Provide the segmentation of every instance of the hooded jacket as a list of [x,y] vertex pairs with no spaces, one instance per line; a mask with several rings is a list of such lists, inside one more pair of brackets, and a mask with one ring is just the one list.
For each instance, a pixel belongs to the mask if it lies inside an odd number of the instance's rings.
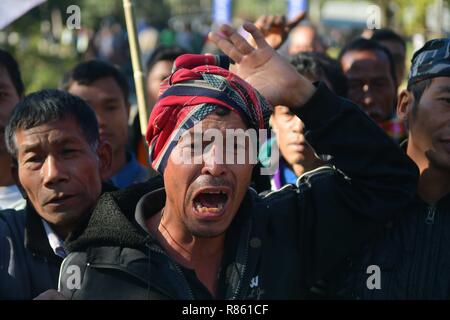
[[[338,98],[321,83],[308,103],[296,111],[306,125],[306,138],[319,155],[328,155],[329,164],[300,176],[296,185],[288,185],[280,190],[263,196],[249,188],[232,223],[226,233],[225,246],[219,277],[219,299],[296,299],[321,295],[321,280],[334,277],[337,270],[373,236],[382,232],[387,222],[403,209],[414,194],[418,173],[417,167],[381,129],[356,106],[347,100]],[[86,227],[67,240],[67,249],[71,252],[61,266],[59,288],[65,296],[74,299],[201,299],[212,298],[196,277],[194,272],[179,265],[165,252],[151,234],[146,230],[144,222],[164,206],[165,194],[161,178],[156,178],[143,185],[137,185],[128,190],[103,194]]]

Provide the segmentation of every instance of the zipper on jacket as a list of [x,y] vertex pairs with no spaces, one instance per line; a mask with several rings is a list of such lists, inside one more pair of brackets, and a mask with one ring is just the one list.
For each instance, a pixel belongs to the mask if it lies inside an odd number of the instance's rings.
[[[242,285],[247,285],[246,278],[246,272],[248,261],[248,256],[249,244],[251,232],[251,225],[247,222],[242,230],[242,232],[246,232],[247,238],[246,236],[246,241],[243,243],[244,247],[244,256],[242,272],[242,277],[240,277],[239,281],[238,286],[233,297],[229,300],[237,300],[238,297],[241,291]],[[247,293],[248,287],[247,290],[243,291],[241,296],[240,299],[245,299],[246,291]]]
[[436,211],[436,207],[434,205],[427,207],[427,216],[425,220],[426,224],[430,225],[434,224],[435,217]]
[[154,245],[151,245],[147,243],[146,245],[149,249],[150,250],[155,252],[156,253],[164,255],[167,258],[174,268],[177,274],[180,276],[184,283],[188,291],[189,299],[194,300],[195,300],[192,290],[186,278],[183,273],[178,264],[171,259],[167,254],[166,252]]
[[[248,254],[248,245],[246,245],[245,255],[243,268],[242,269],[242,278],[240,278],[237,289],[236,290],[234,296],[230,299],[233,300],[237,300],[237,298],[241,290],[242,284],[244,282],[245,278],[246,270],[247,266]],[[243,296],[242,295],[241,299],[245,299],[245,297]],[[246,292],[243,292],[244,295]]]

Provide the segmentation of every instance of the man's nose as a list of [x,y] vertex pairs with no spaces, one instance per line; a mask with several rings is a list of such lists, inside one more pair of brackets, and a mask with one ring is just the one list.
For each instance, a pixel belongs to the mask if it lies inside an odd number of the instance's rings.
[[97,111],[96,116],[99,127],[100,128],[102,129],[106,127],[107,123],[104,116],[98,112]]
[[299,117],[295,116],[294,117],[291,122],[291,130],[296,133],[302,133],[304,129],[304,124]]
[[226,166],[225,161],[226,161],[223,150],[223,146],[219,146],[215,143],[212,143],[206,147],[203,153],[203,163],[202,174],[208,174],[214,176],[220,176],[226,173]]
[[362,102],[364,107],[368,107],[369,108],[373,106],[374,100],[373,94],[371,88],[370,89],[369,85],[365,84],[362,89],[363,93],[363,97]]
[[43,183],[45,187],[50,187],[53,185],[63,181],[68,180],[68,176],[67,171],[64,167],[56,158],[52,156],[48,156],[45,161],[41,169],[41,174],[43,178]]

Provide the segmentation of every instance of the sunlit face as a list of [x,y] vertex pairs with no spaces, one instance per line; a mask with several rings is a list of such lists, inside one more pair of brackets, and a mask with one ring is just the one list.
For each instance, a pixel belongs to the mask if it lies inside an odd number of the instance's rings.
[[148,106],[153,107],[156,102],[159,93],[160,83],[165,79],[171,75],[172,66],[174,61],[166,60],[162,60],[155,63],[148,74],[147,79],[147,86]]
[[388,57],[382,52],[365,50],[367,51],[349,51],[342,57],[341,62],[344,73],[348,80],[349,85],[348,98],[363,108],[372,119],[379,123],[389,120],[392,116],[394,111],[396,96],[396,85],[392,77]]
[[128,138],[128,126],[129,106],[126,101],[121,89],[113,77],[105,77],[97,80],[87,85],[82,84],[75,82],[70,85],[68,92],[81,98],[87,102],[92,107],[95,112],[99,126],[100,137],[102,141],[108,141],[111,145],[114,155],[124,154]]
[[417,107],[415,115],[411,107],[407,114],[399,114],[400,118],[407,117],[409,126],[410,143],[415,150],[425,155],[431,166],[438,168],[442,168],[446,170],[450,170],[450,77],[438,77],[433,79],[429,87],[425,89]]
[[[222,235],[231,223],[239,208],[250,183],[253,166],[246,158],[243,165],[234,161],[230,164],[226,163],[226,153],[236,153],[243,149],[248,148],[248,145],[232,144],[232,148],[226,148],[226,129],[241,129],[246,130],[246,126],[239,115],[234,112],[224,115],[211,114],[187,132],[173,149],[164,172],[164,180],[167,197],[164,213],[165,217],[175,222],[184,233],[200,237],[214,237]],[[194,151],[196,140],[194,133],[199,125],[203,132],[213,128],[221,132],[223,139],[212,142],[202,142],[203,154],[203,160],[196,161]],[[185,154],[193,154],[191,164],[179,159],[186,159]],[[221,151],[219,145],[225,146]]]
[[6,148],[4,134],[5,127],[8,122],[14,107],[19,101],[19,97],[15,88],[8,73],[6,68],[0,64],[0,153],[6,153]]
[[57,227],[66,228],[74,224],[93,207],[101,192],[101,181],[108,173],[110,153],[106,155],[102,145],[96,151],[88,143],[75,119],[70,118],[52,121],[29,129],[16,129],[15,136],[17,149],[18,171],[18,177],[20,184],[26,193],[33,206],[41,217]]
[[280,151],[281,155],[290,167],[291,166],[300,165],[304,167],[310,167],[312,163],[316,161],[313,149],[307,144],[304,135],[304,124],[299,117],[292,113],[288,107],[282,106],[276,106],[271,117],[271,121],[272,127],[276,135],[277,144]]
[[288,51],[289,55],[293,55],[297,54],[301,52],[322,52],[322,53],[326,51],[324,47],[321,43],[319,38],[314,28],[310,26],[297,26],[292,32],[290,39],[290,45]]
[[284,106],[275,106],[271,120],[272,128],[276,134],[277,144],[284,159],[291,165],[301,163],[305,158],[304,152],[305,146],[305,139],[303,133],[304,125],[300,118],[291,112],[290,109]]

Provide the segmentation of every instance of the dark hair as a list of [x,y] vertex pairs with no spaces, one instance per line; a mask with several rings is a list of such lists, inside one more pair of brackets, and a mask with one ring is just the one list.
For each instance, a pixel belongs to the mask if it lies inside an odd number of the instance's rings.
[[17,160],[17,150],[15,142],[16,129],[28,129],[42,125],[55,120],[73,118],[79,126],[89,145],[95,148],[99,140],[99,132],[97,120],[94,112],[88,104],[82,99],[67,92],[53,89],[48,89],[33,93],[27,96],[17,104],[7,125],[5,131],[6,144],[8,151],[14,160]]
[[24,89],[24,85],[21,76],[20,70],[17,62],[13,57],[11,54],[4,50],[0,49],[0,64],[4,66],[6,69],[19,97],[23,96]]
[[376,51],[381,52],[386,55],[388,59],[390,70],[391,76],[393,80],[395,85],[397,84],[396,72],[395,67],[395,63],[391,53],[390,53],[388,49],[375,41],[366,39],[361,37],[355,39],[343,47],[338,57],[339,62],[342,62],[342,59],[345,54],[351,51]]
[[344,74],[338,61],[322,53],[316,52],[301,52],[289,58],[290,62],[299,73],[306,76],[310,75],[310,76],[318,78],[326,78],[330,83],[332,87],[331,89],[339,96],[346,97],[348,90],[348,81]]
[[383,29],[376,29],[370,39],[376,41],[376,42],[383,41],[393,41],[401,44],[404,49],[406,50],[406,43],[404,39],[399,35],[390,29],[385,28]]
[[146,63],[146,69],[147,75],[156,63],[160,61],[166,60],[173,61],[179,56],[188,53],[186,50],[180,47],[176,46],[158,46],[153,52],[149,58]]
[[413,115],[417,115],[417,107],[422,96],[426,88],[430,86],[433,79],[429,78],[415,83],[413,84],[408,85],[407,90],[411,92],[413,94],[414,98],[413,110],[412,111]]
[[124,100],[127,104],[129,97],[129,85],[127,80],[125,76],[122,71],[121,71],[113,65],[104,61],[95,59],[85,62],[79,63],[70,71],[64,76],[61,88],[67,91],[69,89],[73,82],[76,82],[83,85],[89,85],[97,80],[102,79],[108,77],[112,77],[116,82],[120,88],[123,94]]

